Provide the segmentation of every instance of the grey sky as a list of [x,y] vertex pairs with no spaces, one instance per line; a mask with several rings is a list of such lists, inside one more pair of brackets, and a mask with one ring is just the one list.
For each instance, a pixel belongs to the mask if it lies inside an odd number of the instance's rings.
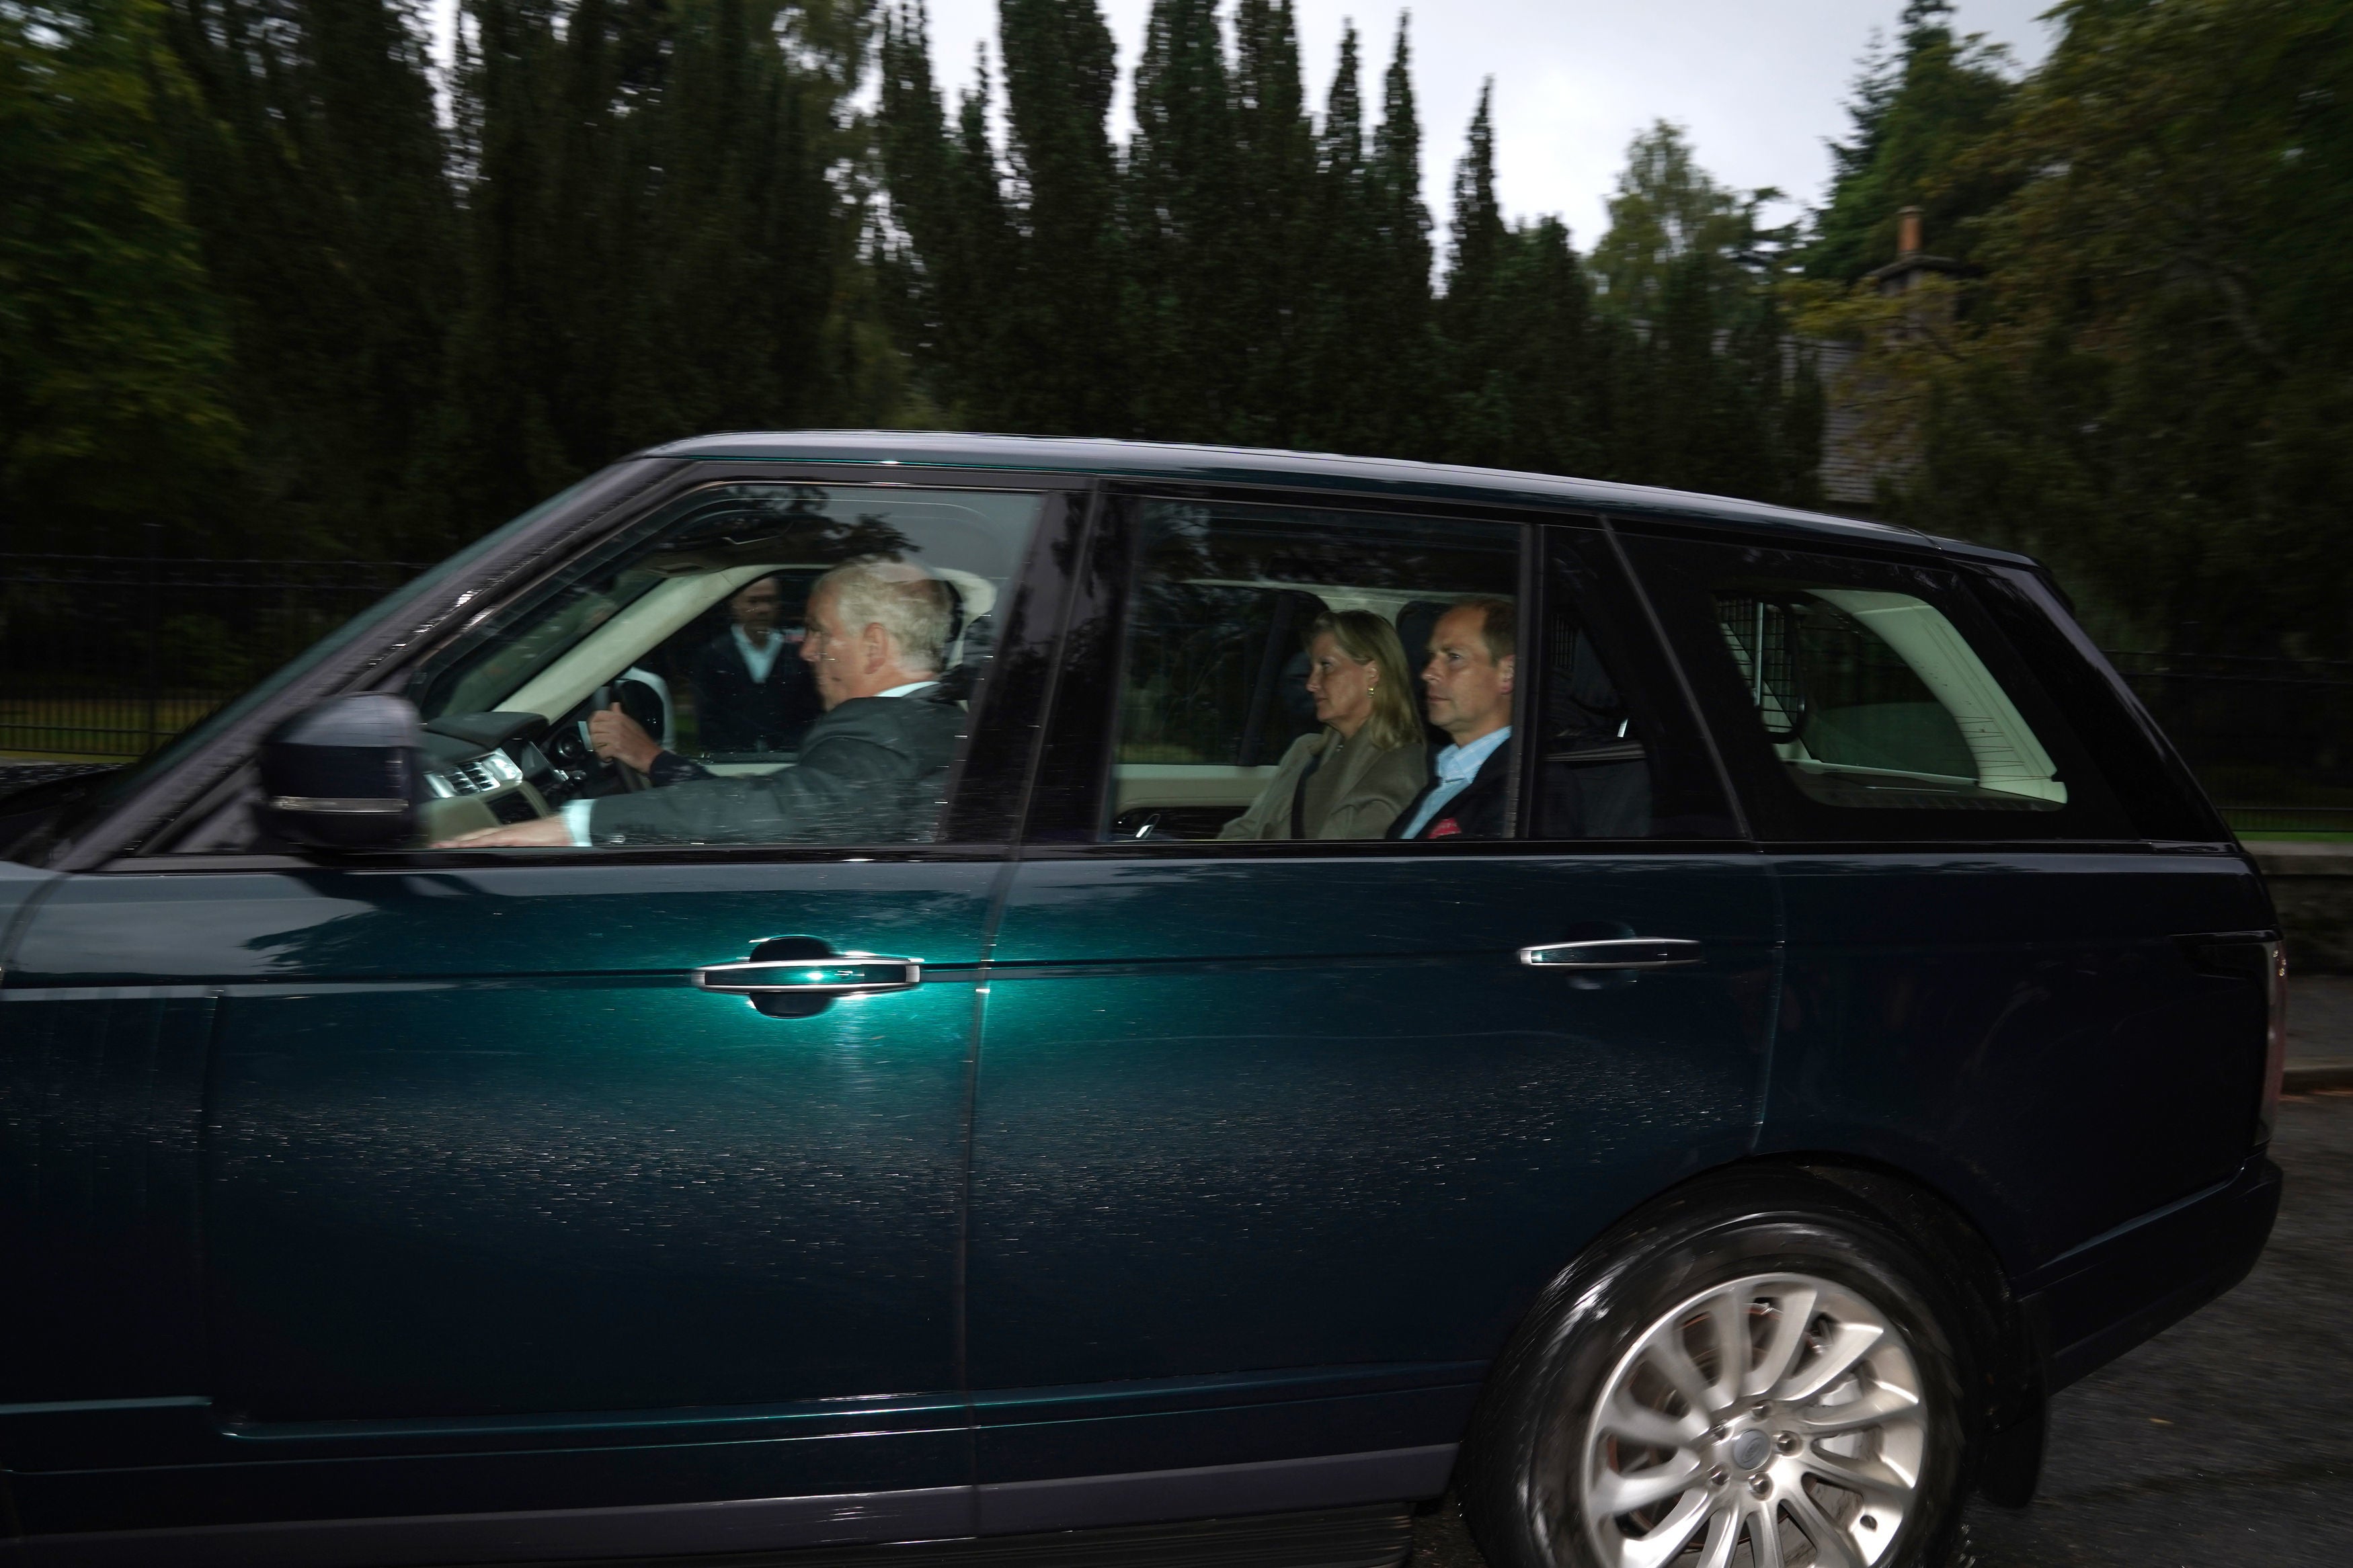
[[[1606,225],[1605,205],[1632,135],[1660,117],[1687,127],[1703,167],[1733,187],[1777,186],[1804,205],[1818,203],[1830,171],[1825,142],[1846,131],[1842,102],[1873,30],[1892,31],[1901,0],[1460,0],[1423,5],[1413,16],[1414,76],[1424,135],[1424,194],[1442,230],[1452,175],[1482,79],[1494,79],[1499,189],[1511,216],[1563,215],[1580,249],[1588,248]],[[1353,16],[1364,38],[1367,102],[1375,107],[1401,7],[1397,0],[1295,0],[1311,105],[1320,114],[1333,76],[1343,22]],[[935,72],[951,94],[970,80],[975,45],[985,40],[995,61],[997,0],[929,0]],[[2051,32],[2037,17],[2053,0],[1957,0],[1958,26],[2010,46],[2022,68],[2046,54]],[[1118,43],[1123,90],[1113,112],[1113,134],[1124,140],[1131,125],[1124,83],[1140,49],[1150,0],[1101,0]],[[427,0],[444,43],[456,0]]]

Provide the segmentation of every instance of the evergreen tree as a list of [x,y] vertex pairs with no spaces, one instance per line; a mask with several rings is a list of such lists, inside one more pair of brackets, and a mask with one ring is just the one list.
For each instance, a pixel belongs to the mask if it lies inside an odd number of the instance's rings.
[[222,309],[206,275],[175,174],[162,96],[186,90],[161,41],[160,9],[147,0],[88,0],[49,10],[37,32],[24,9],[0,10],[0,501],[8,548],[22,550],[146,549],[145,522],[168,521],[182,536],[163,542],[185,548],[188,522],[224,521],[190,507],[191,493],[207,479],[222,484],[239,456],[239,431],[228,403],[229,344]]
[[320,553],[395,553],[438,545],[438,522],[413,483],[412,462],[434,420],[452,302],[455,215],[421,26],[415,13],[391,0],[168,0],[168,37],[195,89],[174,128],[181,172],[209,270],[230,309],[237,409],[250,431],[249,473],[260,513],[293,550]]
[[1506,249],[1515,237],[1507,232],[1494,193],[1492,79],[1483,87],[1469,132],[1467,153],[1458,165],[1454,180],[1450,263],[1438,314],[1446,361],[1446,449],[1459,461],[1503,467],[1521,443],[1515,439],[1517,419],[1514,307],[1525,303],[1506,288]]
[[1235,16],[1235,58],[1231,79],[1236,174],[1233,222],[1239,243],[1228,313],[1236,384],[1224,438],[1252,445],[1292,446],[1303,439],[1305,379],[1314,291],[1322,284],[1315,268],[1316,152],[1314,128],[1307,111],[1292,0],[1240,0]]
[[1409,17],[1401,16],[1390,64],[1384,78],[1383,110],[1366,171],[1366,194],[1374,220],[1377,247],[1373,281],[1377,313],[1366,325],[1377,325],[1383,350],[1376,388],[1381,413],[1366,449],[1380,455],[1412,456],[1427,450],[1434,433],[1426,408],[1436,371],[1432,326],[1430,216],[1420,195],[1420,133],[1410,74]]
[[1018,242],[1007,208],[987,121],[989,84],[984,58],[951,131],[932,75],[923,12],[918,5],[885,16],[881,47],[881,96],[875,129],[893,236],[874,255],[895,329],[913,352],[941,413],[950,422],[980,428],[1014,428],[1018,422],[1002,409],[997,370],[1005,353],[1007,306],[1018,284]]
[[1131,290],[1127,313],[1135,386],[1134,427],[1157,438],[1209,441],[1227,438],[1236,399],[1239,338],[1233,313],[1242,247],[1235,107],[1230,100],[1216,0],[1155,0],[1134,82],[1135,128],[1126,155],[1124,235]]
[[1093,0],[1000,0],[1000,26],[1009,140],[1007,156],[1017,188],[1020,256],[1015,289],[1002,300],[1009,328],[997,371],[1004,379],[999,404],[1013,428],[1051,434],[1126,435],[1132,426],[1125,389],[1131,371],[1122,318],[1117,169],[1106,124],[1116,76],[1113,38]]
[[1899,211],[1906,205],[1920,205],[1932,248],[1946,256],[1966,258],[1973,246],[1970,220],[1997,204],[2011,182],[1999,172],[1972,162],[1971,153],[2000,126],[2014,95],[2005,50],[1976,35],[1955,37],[1950,0],[1907,0],[1900,22],[1901,51],[1867,61],[1847,110],[1853,131],[1849,141],[1832,143],[1833,177],[1829,202],[1817,217],[1804,263],[1810,275],[1847,281],[1895,258]]

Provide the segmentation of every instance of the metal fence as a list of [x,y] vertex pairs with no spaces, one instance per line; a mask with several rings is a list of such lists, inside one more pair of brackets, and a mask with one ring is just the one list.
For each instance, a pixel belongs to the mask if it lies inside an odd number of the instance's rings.
[[423,568],[401,563],[159,559],[0,552],[0,754],[66,761],[110,762],[137,757],[195,722]]
[[2164,727],[2231,821],[2241,831],[2304,832],[2353,831],[2353,661],[2115,651],[2108,656]]
[[[344,620],[424,569],[419,563],[164,559],[0,552],[0,757],[104,763],[134,758],[192,724]],[[2353,832],[2353,662],[2119,652],[2109,656],[2158,718],[2235,826],[2243,831]]]

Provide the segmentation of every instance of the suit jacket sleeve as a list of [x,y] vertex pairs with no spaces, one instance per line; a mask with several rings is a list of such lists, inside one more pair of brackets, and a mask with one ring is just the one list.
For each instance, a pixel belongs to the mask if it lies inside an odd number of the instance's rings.
[[770,774],[703,778],[663,789],[599,799],[591,812],[588,837],[593,845],[667,844],[891,843],[926,840],[934,831],[955,735],[955,710],[913,699],[871,699],[811,731],[797,765]]

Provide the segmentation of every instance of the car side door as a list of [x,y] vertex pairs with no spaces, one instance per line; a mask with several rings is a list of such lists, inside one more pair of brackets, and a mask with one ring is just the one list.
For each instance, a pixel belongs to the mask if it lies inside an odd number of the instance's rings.
[[[1018,1529],[1073,1507],[1107,1520],[1169,1505],[1200,1466],[1256,1510],[1419,1495],[1440,1488],[1485,1366],[1540,1287],[1611,1220],[1671,1183],[1747,1148],[1763,1086],[1777,939],[1769,879],[1730,812],[1703,738],[1598,525],[1381,508],[1134,496],[1094,540],[1072,646],[1097,651],[1062,668],[1047,761],[993,952],[975,1121],[969,1328],[983,1521]],[[1240,842],[1134,836],[1144,816],[1207,835],[1263,787],[1281,746],[1244,750],[1290,693],[1269,688],[1296,650],[1269,635],[1289,595],[1306,627],[1337,606],[1371,606],[1416,642],[1455,595],[1504,596],[1520,613],[1512,837]]]
[[[828,831],[797,841],[620,844],[577,849],[412,849],[338,858],[152,854],[70,879],[31,923],[8,979],[59,1001],[135,986],[185,988],[214,1007],[200,1163],[208,1366],[164,1438],[60,1444],[16,1482],[26,1531],[290,1529],[322,1551],[355,1529],[452,1557],[521,1540],[554,1555],[638,1539],[647,1551],[793,1545],[965,1531],[970,1471],[956,1331],[966,1117],[983,940],[1037,729],[1039,683],[1020,672],[1047,659],[1084,492],[1071,480],[793,484],[714,471],[591,531],[512,599],[396,679],[432,712],[433,692],[480,691],[549,721],[533,747],[551,750],[593,693],[649,657],[626,638],[702,637],[702,614],[749,582],[886,552],[955,590],[963,684],[896,699],[963,710],[934,826],[914,842]],[[560,767],[511,784],[486,763],[453,766],[445,804],[488,782],[487,820],[558,805]],[[730,754],[689,763],[732,785],[806,765]],[[642,582],[611,563],[668,550]],[[777,956],[813,966],[744,973],[726,966]]]

